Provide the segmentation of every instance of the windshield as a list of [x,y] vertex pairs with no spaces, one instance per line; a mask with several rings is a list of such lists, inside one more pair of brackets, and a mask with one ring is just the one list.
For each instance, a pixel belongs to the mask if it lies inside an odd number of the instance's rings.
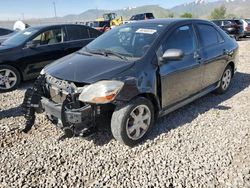
[[33,28],[30,28],[26,29],[20,32],[18,32],[12,36],[2,43],[2,45],[12,45],[10,46],[20,45],[25,42],[28,38],[31,38],[29,37],[33,35],[39,30],[37,30]]
[[115,28],[102,35],[93,41],[81,50],[93,53],[99,52],[97,53],[101,54],[106,51],[111,52],[125,56],[127,58],[140,58],[145,55],[145,54],[151,46],[156,38],[160,35],[164,28],[163,25],[155,24],[147,24],[143,23],[145,24],[128,25]]

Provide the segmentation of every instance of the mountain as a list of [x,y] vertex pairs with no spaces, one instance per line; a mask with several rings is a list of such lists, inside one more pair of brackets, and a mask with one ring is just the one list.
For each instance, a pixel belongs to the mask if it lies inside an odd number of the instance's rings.
[[157,5],[146,5],[148,6],[132,7],[128,7],[123,9],[117,10],[109,10],[95,9],[91,9],[84,12],[78,15],[68,15],[61,18],[59,19],[62,19],[66,21],[73,21],[71,20],[78,21],[83,21],[94,20],[100,17],[105,13],[112,12],[116,13],[118,16],[122,16],[125,19],[129,19],[132,15],[147,12],[152,12],[155,16],[156,17],[161,18],[166,17],[170,14],[169,10],[163,8]]
[[249,12],[250,4],[250,0],[222,0],[216,1],[210,2],[212,1],[199,0],[193,1],[195,2],[180,5],[172,8],[170,11],[174,13],[177,17],[185,12],[187,12],[192,13],[195,17],[202,18],[208,18],[212,10],[219,7],[223,5],[227,8],[227,14],[232,14],[236,16],[237,17],[245,17],[249,18],[250,16],[250,10]]

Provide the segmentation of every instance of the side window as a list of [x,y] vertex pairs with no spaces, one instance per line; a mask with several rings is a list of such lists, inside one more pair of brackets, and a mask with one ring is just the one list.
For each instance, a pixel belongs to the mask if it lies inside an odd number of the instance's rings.
[[48,30],[42,33],[35,37],[32,41],[37,44],[40,45],[44,45],[55,44],[60,43],[64,41],[65,35],[64,31],[60,28],[56,29]]
[[90,28],[89,27],[90,38],[96,38],[102,34],[98,31],[94,29]]
[[168,49],[180,49],[186,54],[190,54],[194,52],[196,48],[196,41],[194,33],[193,28],[191,25],[188,25],[177,28],[172,34],[171,34],[167,41],[163,46],[163,49],[164,51]]
[[223,41],[223,39],[216,29],[213,26],[204,24],[197,24],[197,27],[199,32],[200,38],[200,42],[202,47],[205,47],[219,43]]
[[75,25],[77,26],[67,26],[68,40],[68,41],[79,40],[89,38],[89,35],[88,28],[87,28],[83,26],[79,26]]

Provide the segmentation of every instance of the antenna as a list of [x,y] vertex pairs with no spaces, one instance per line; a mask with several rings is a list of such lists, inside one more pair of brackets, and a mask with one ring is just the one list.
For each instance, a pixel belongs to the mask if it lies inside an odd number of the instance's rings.
[[54,11],[55,19],[57,17],[56,4],[57,3],[53,2]]

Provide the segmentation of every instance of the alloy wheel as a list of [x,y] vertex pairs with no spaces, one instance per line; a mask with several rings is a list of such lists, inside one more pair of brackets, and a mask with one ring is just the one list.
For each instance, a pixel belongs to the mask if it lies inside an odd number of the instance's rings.
[[0,72],[0,89],[5,90],[12,89],[10,88],[14,87],[17,82],[17,75],[12,70],[8,69],[1,69]]

